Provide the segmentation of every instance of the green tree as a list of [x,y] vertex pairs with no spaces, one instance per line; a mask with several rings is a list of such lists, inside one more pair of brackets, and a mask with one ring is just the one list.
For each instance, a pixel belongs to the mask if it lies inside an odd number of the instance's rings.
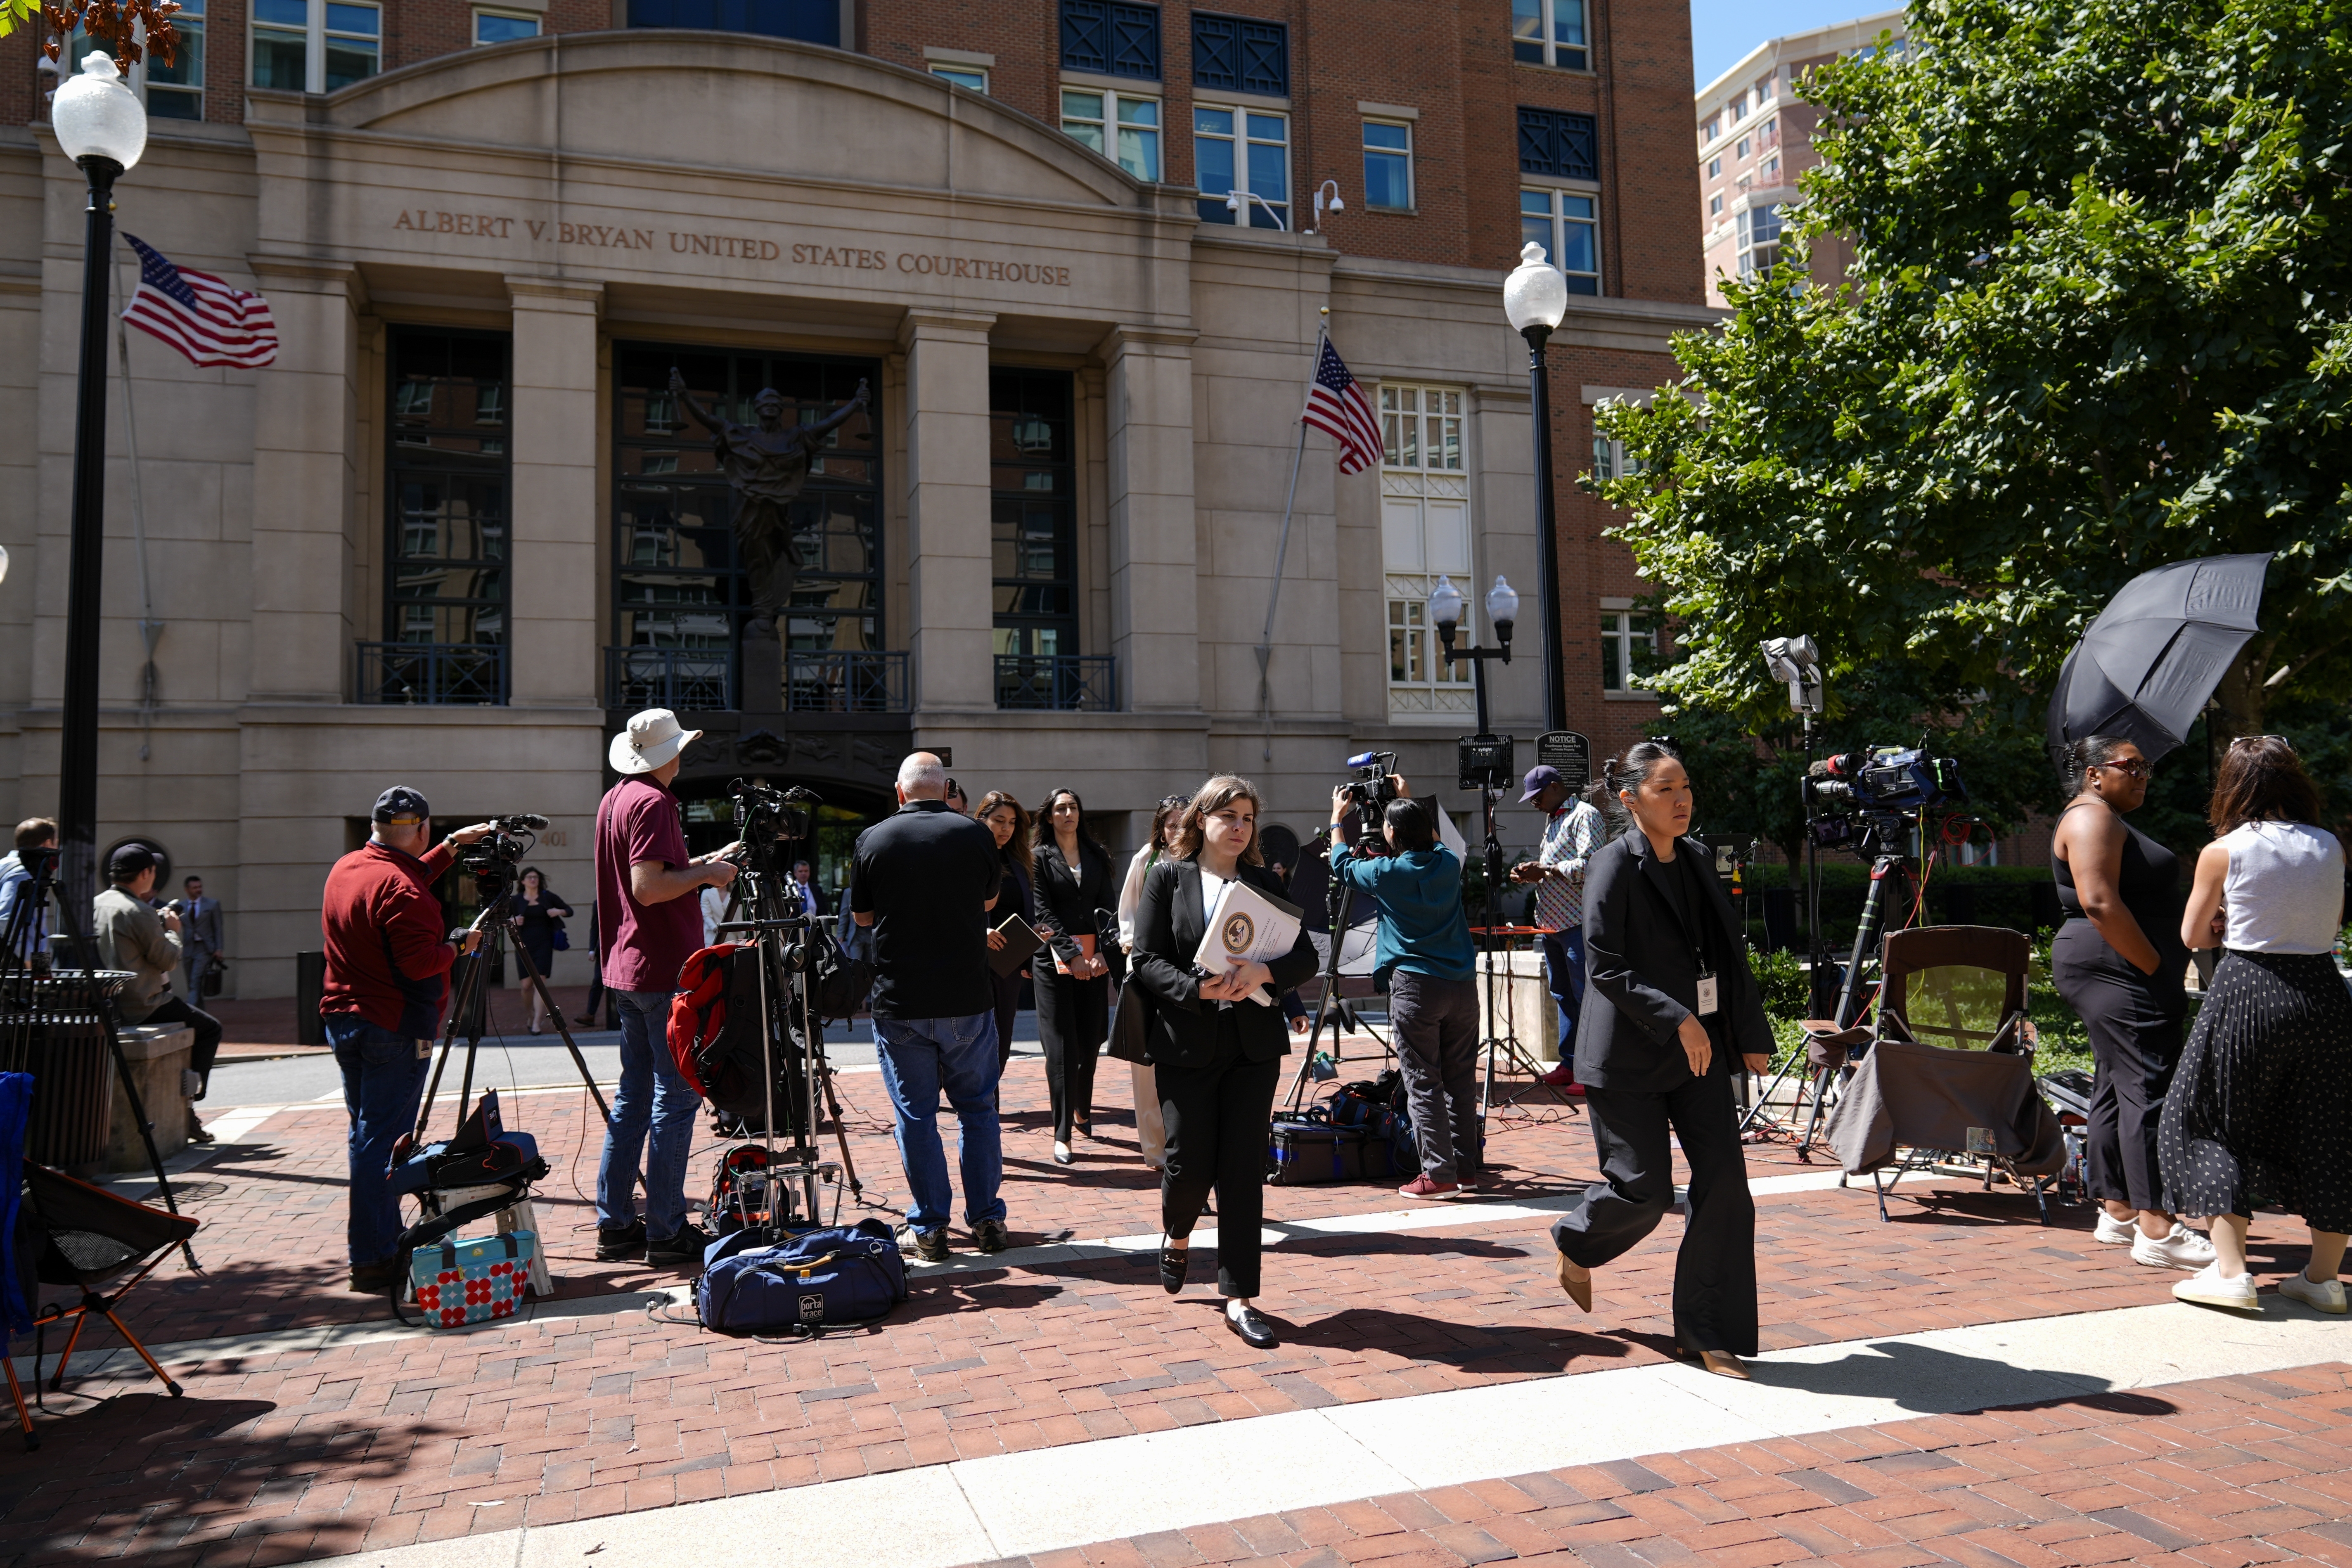
[[[1824,108],[1822,155],[1788,215],[1791,255],[1773,272],[1726,285],[1735,312],[1723,330],[1677,341],[1685,396],[1603,411],[1601,425],[1642,461],[1641,471],[1597,486],[1629,519],[1620,531],[1685,635],[1661,683],[1682,701],[1781,737],[1787,711],[1756,650],[1762,637],[1810,631],[1828,659],[1832,734],[1908,742],[1929,713],[1996,816],[2049,795],[2041,721],[2059,666],[2088,621],[2126,580],[2167,560],[2274,551],[2260,631],[2220,689],[2219,737],[2263,730],[2272,706],[2340,705],[2352,669],[2352,10],[2340,0],[1924,0],[1909,12],[1909,44],[1820,69],[1799,91]],[[1856,259],[1844,284],[1811,287],[1801,247],[1832,231],[1851,237]]]

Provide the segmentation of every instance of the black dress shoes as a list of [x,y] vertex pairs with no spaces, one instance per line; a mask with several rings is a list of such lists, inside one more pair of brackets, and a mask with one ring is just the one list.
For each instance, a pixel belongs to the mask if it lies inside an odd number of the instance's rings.
[[1254,1348],[1265,1351],[1277,1348],[1278,1342],[1270,1321],[1253,1306],[1233,1307],[1229,1306],[1224,1315],[1226,1322],[1234,1333]]
[[1162,1245],[1159,1254],[1159,1275],[1164,1290],[1171,1295],[1179,1294],[1183,1288],[1189,1272],[1190,1247],[1177,1248]]

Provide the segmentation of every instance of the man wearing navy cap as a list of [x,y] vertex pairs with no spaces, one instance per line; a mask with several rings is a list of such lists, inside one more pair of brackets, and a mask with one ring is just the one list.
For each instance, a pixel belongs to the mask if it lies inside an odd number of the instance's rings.
[[[402,1228],[397,1198],[386,1184],[393,1144],[414,1127],[433,1039],[437,1036],[449,972],[460,949],[446,937],[444,911],[434,886],[450,868],[453,847],[478,841],[493,830],[487,822],[454,833],[434,844],[428,805],[420,791],[399,785],[384,790],[374,805],[370,842],[337,861],[327,880],[322,907],[326,971],[320,1018],[341,1069],[350,1120],[348,1245],[352,1291],[384,1294],[402,1273],[395,1246]],[[472,952],[479,933],[468,933],[463,951]]]
[[1524,774],[1522,804],[1532,804],[1548,817],[1538,859],[1513,867],[1511,879],[1538,887],[1532,924],[1542,930],[1548,986],[1562,1016],[1558,1065],[1543,1080],[1558,1088],[1573,1088],[1573,1041],[1584,984],[1582,941],[1584,877],[1587,859],[1609,839],[1604,818],[1592,804],[1575,797],[1556,768],[1538,764]]

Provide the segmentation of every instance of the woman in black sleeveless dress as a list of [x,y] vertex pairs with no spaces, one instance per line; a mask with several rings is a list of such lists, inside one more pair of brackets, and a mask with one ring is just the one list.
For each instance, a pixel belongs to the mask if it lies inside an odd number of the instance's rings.
[[2053,942],[2053,979],[2061,996],[2084,1021],[2095,1065],[2087,1132],[2088,1188],[2103,1206],[2094,1235],[2102,1243],[2129,1246],[2136,1263],[2198,1271],[2213,1260],[2211,1243],[2165,1211],[2157,1137],[2164,1100],[2182,1048],[2187,952],[2179,938],[2183,903],[2177,857],[2122,819],[2145,801],[2150,768],[2138,745],[2103,735],[2069,747],[2069,772],[2076,792],[2060,821],[2052,849],[2060,901],[2068,917]]
[[[535,867],[528,867],[520,873],[511,923],[516,930],[515,943],[529,953],[532,963],[543,977],[550,973],[562,921],[575,911],[546,887],[543,874]],[[529,1032],[537,1036],[547,1015],[538,990],[531,990]]]

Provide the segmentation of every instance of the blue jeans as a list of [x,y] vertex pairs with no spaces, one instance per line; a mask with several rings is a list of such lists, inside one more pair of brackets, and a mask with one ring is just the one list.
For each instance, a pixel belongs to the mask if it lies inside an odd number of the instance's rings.
[[1005,1218],[1006,1208],[999,1194],[1003,1169],[996,1097],[999,1069],[996,1020],[992,1011],[962,1017],[872,1020],[882,1077],[896,1110],[896,1140],[913,1196],[906,1214],[908,1226],[925,1233],[947,1226],[954,1201],[938,1122],[939,1099],[943,1089],[960,1124],[960,1163],[968,1225]]
[[1548,987],[1559,1010],[1562,1024],[1559,1054],[1563,1062],[1573,1061],[1574,1039],[1585,982],[1582,934],[1580,928],[1546,933],[1542,945],[1545,957]]
[[635,1192],[641,1180],[646,1193],[645,1222],[649,1239],[661,1240],[677,1235],[688,1221],[684,1184],[700,1098],[677,1069],[666,1041],[672,991],[632,992],[613,990],[607,994],[617,1005],[620,1036],[620,1074],[598,1173],[596,1202],[599,1227],[609,1231],[625,1228],[636,1219]]
[[322,1014],[321,1022],[341,1071],[350,1124],[348,1142],[349,1185],[347,1240],[350,1261],[353,1268],[391,1260],[404,1228],[397,1197],[386,1181],[394,1145],[400,1137],[413,1131],[430,1061],[419,1053],[419,1043],[373,1025],[355,1013]]

